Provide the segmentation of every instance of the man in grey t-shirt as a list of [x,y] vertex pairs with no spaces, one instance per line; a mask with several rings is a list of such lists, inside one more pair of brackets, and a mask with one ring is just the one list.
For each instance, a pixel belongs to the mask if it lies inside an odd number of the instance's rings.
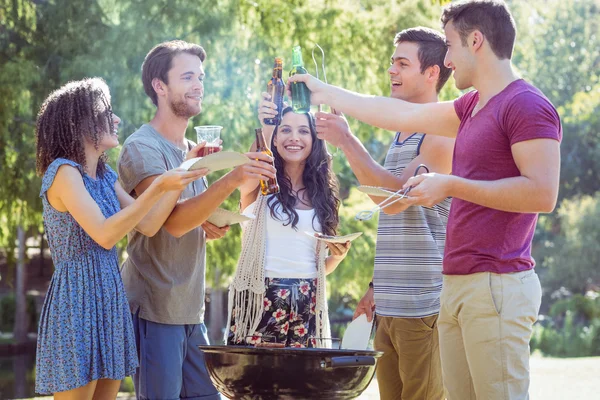
[[[166,194],[155,207],[171,210],[159,231],[149,237],[133,231],[128,236],[128,259],[123,266],[122,274],[132,313],[141,366],[133,378],[138,399],[216,399],[220,398],[207,373],[201,351],[196,346],[209,343],[204,325],[205,241],[222,237],[228,228],[221,229],[207,222],[208,216],[240,185],[250,180],[265,179],[274,176],[275,168],[264,162],[272,159],[261,153],[246,153],[251,161],[247,164],[236,168],[208,188],[199,180],[190,184],[184,191]],[[120,179],[125,190],[137,197],[161,174],[170,169],[179,167],[184,160],[197,156],[203,144],[196,145],[184,137],[190,117],[200,113],[203,94],[203,64],[206,54],[201,46],[181,41],[173,41],[158,44],[146,56],[142,69],[142,77],[145,91],[157,107],[154,118],[131,135],[125,142],[118,161]]]

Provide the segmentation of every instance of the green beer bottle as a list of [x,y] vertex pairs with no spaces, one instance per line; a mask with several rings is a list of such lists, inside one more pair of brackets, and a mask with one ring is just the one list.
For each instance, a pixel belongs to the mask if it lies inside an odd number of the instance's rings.
[[[310,91],[304,82],[295,82],[291,84],[292,102],[292,108],[295,113],[308,113],[310,110]],[[301,50],[301,46],[296,46],[293,48],[292,59],[292,68],[289,75],[290,77],[296,74],[306,74],[307,72],[303,65]]]

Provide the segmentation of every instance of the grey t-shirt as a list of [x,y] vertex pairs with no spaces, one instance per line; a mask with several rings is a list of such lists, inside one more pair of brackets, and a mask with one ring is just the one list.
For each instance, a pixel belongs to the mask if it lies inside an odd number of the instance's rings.
[[[139,311],[139,317],[157,323],[182,325],[187,324],[197,324],[203,322],[205,286],[205,234],[200,226],[179,238],[173,237],[162,227],[154,237],[148,237],[136,231],[129,232],[127,249],[129,257],[122,266],[122,276],[132,313]],[[165,139],[152,126],[145,124],[125,140],[118,162],[119,179],[125,191],[135,196],[134,188],[143,180],[148,177],[161,174],[168,170],[176,168],[184,161],[186,153]],[[189,185],[181,194],[180,201],[196,196],[205,190],[204,180],[200,179]],[[195,144],[188,141],[188,150]]]

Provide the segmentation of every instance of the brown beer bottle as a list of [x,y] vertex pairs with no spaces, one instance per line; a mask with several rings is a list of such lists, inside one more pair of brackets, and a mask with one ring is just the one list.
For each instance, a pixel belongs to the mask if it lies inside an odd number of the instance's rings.
[[[266,195],[279,193],[280,189],[276,177],[274,178],[270,178],[266,181],[260,179],[260,186],[262,195]],[[266,144],[265,138],[261,128],[256,128],[255,131],[257,147],[257,152],[261,152],[270,156],[273,157],[272,153]]]
[[276,57],[274,63],[272,77],[267,84],[267,91],[271,96],[271,101],[277,105],[277,115],[272,118],[265,118],[263,122],[267,125],[280,125],[283,108],[283,101],[285,90],[285,84],[282,78],[282,66],[283,62],[282,58]]

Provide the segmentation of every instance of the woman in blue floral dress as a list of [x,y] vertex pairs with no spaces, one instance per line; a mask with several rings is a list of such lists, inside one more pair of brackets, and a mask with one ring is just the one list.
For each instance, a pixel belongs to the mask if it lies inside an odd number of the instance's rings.
[[112,112],[109,89],[102,79],[94,78],[69,83],[51,94],[44,102],[39,112],[36,130],[37,144],[37,169],[42,178],[43,219],[55,269],[40,317],[37,350],[36,393],[53,394],[56,399],[116,398],[120,382],[124,377],[133,373],[138,364],[132,324],[128,304],[120,275],[115,244],[133,229],[152,236],[168,216],[170,209],[164,209],[159,200],[166,192],[181,191],[192,181],[206,175],[206,169],[192,172],[176,169],[163,173],[136,201],[124,191],[117,179],[117,174],[107,165],[105,151],[118,145],[117,129],[120,119]]

